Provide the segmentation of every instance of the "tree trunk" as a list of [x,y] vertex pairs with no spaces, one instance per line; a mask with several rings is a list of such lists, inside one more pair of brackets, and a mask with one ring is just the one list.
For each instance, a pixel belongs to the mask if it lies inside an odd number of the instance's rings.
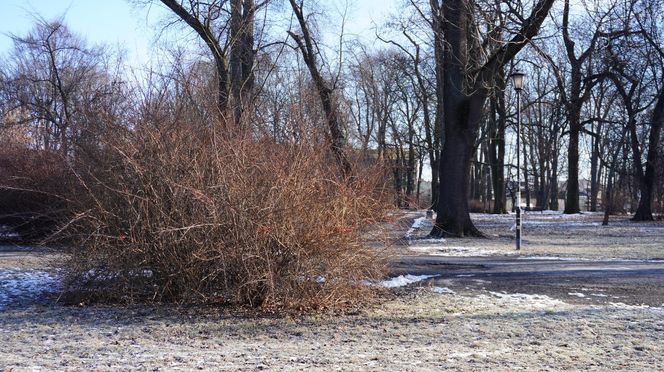
[[292,9],[298,21],[302,34],[301,36],[289,31],[289,35],[295,41],[312,78],[318,92],[322,105],[323,110],[328,127],[330,138],[330,149],[341,171],[343,177],[347,177],[351,175],[352,168],[345,152],[345,144],[346,140],[339,116],[333,98],[333,90],[320,73],[316,60],[316,54],[314,44],[302,8],[302,3],[298,4],[295,0],[289,0]]
[[254,31],[254,0],[231,0],[230,4],[231,8],[230,30],[231,44],[232,42],[229,62],[231,91],[233,99],[233,117],[236,124],[241,123],[243,110],[250,100],[254,85],[254,80],[253,67],[255,58],[253,33]]
[[523,140],[523,152],[524,156],[523,163],[524,170],[523,168],[524,182],[525,191],[526,205],[526,209],[530,209],[531,205],[531,200],[530,189],[528,175],[528,158],[527,145],[525,140]]
[[439,212],[441,187],[440,166],[442,151],[440,147],[444,145],[445,139],[444,95],[445,73],[445,30],[446,20],[444,14],[443,7],[436,1],[430,1],[432,9],[432,26],[434,38],[434,49],[435,71],[436,83],[435,87],[436,93],[436,99],[433,136],[433,146],[432,153],[435,154],[435,159],[431,157],[432,179],[432,210]]
[[652,121],[649,136],[649,144],[646,162],[646,169],[644,174],[640,181],[640,198],[638,207],[632,221],[653,221],[652,208],[652,199],[656,175],[656,169],[659,158],[658,150],[662,128],[664,127],[664,90],[661,90],[657,103],[652,115]]
[[[566,199],[564,214],[574,214],[580,212],[579,193],[579,133],[580,135],[579,125],[574,122],[570,122],[568,157],[568,175]],[[575,121],[578,122],[578,117]]]
[[223,49],[215,36],[215,32],[212,31],[208,22],[203,23],[191,14],[175,0],[161,0],[161,2],[169,8],[179,17],[193,29],[205,43],[209,49],[214,59],[217,73],[218,88],[217,97],[217,107],[221,115],[225,114],[228,107],[228,87],[229,83],[228,68],[226,58],[223,53]]
[[507,213],[505,198],[505,178],[504,174],[505,138],[505,132],[506,122],[504,100],[504,90],[498,89],[495,93],[491,100],[492,113],[491,126],[489,133],[489,147],[488,152],[491,171],[494,204],[492,213],[497,214],[503,214]]
[[597,211],[597,203],[599,188],[599,182],[601,170],[599,166],[599,146],[598,135],[601,131],[601,124],[598,124],[597,129],[597,133],[594,133],[594,126],[593,129],[593,133],[591,146],[592,150],[591,155],[591,180],[590,203],[590,211],[595,212]]
[[[551,167],[550,188],[550,206],[549,206],[551,210],[558,211],[560,208],[558,200],[559,189],[558,188],[558,155],[554,153]],[[558,141],[554,141],[555,145],[557,145]]]
[[406,195],[409,199],[409,201],[412,200],[412,197],[415,186],[415,168],[416,156],[415,152],[414,143],[415,138],[414,133],[413,123],[409,121],[409,130],[408,151],[406,173]]
[[[441,180],[447,180],[440,183],[439,208],[434,229],[431,235],[438,236],[481,236],[480,232],[476,229],[470,218],[468,211],[468,177],[470,173],[470,166],[472,146],[466,142],[466,138],[457,130],[446,130],[446,141],[440,161],[440,172]],[[446,110],[448,115],[455,114],[450,110]]]
[[416,206],[419,210],[420,206],[420,198],[421,190],[422,176],[424,160],[424,156],[423,153],[420,153],[419,158],[418,170],[417,174],[416,195],[416,200],[417,206]]
[[605,194],[605,207],[603,220],[602,225],[607,226],[609,222],[609,217],[611,212],[611,208],[613,201],[613,196],[612,198],[613,190],[613,184],[614,172],[612,168],[608,176],[608,181],[607,188]]

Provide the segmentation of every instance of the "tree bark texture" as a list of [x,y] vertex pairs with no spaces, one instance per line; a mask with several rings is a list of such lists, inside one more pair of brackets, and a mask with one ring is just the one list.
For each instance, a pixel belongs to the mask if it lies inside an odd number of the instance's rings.
[[230,4],[231,10],[230,35],[231,39],[230,63],[230,77],[231,91],[233,99],[233,117],[236,124],[241,122],[244,109],[251,99],[251,93],[254,87],[254,78],[253,69],[255,56],[254,47],[254,22],[255,4],[254,0],[231,0]]
[[652,213],[652,197],[655,183],[657,164],[661,160],[658,151],[662,129],[664,126],[664,90],[661,90],[654,110],[653,109],[651,126],[649,136],[648,152],[646,159],[645,171],[640,179],[640,197],[638,207],[632,220],[635,221],[654,221]]
[[491,99],[491,105],[492,116],[490,121],[488,154],[491,170],[491,174],[493,194],[493,214],[507,214],[505,194],[505,176],[504,168],[506,115],[504,95],[504,77],[499,76],[497,88]]

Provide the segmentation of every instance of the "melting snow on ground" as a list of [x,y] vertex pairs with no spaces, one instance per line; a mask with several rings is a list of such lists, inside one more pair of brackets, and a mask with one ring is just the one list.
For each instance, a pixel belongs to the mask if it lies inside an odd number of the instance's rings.
[[517,252],[508,252],[497,250],[492,250],[474,247],[447,246],[442,244],[434,245],[427,245],[411,244],[408,250],[431,255],[435,255],[459,257],[478,256],[506,255],[517,254]]
[[[433,226],[432,220],[425,217],[421,217],[415,219],[413,224],[404,237],[409,240],[409,250],[425,254],[461,257],[470,256],[480,256],[505,255],[506,252],[498,250],[490,250],[474,247],[446,246],[446,239],[417,238],[417,233],[423,230],[430,230]],[[506,254],[517,254],[510,252]]]
[[5,225],[0,225],[0,238],[5,239],[15,239],[19,238],[19,234],[13,231],[12,231],[10,227]]
[[414,275],[409,274],[405,275],[402,275],[385,280],[379,284],[382,286],[388,288],[393,288],[402,287],[407,285],[425,280],[431,278],[439,276],[440,275]]
[[433,287],[431,288],[432,292],[440,294],[454,294],[456,293],[452,290],[446,287]]
[[424,228],[429,228],[429,229],[433,227],[433,223],[425,217],[420,217],[415,219],[413,224],[410,229],[406,232],[406,236],[405,234],[406,239],[410,239],[414,238],[414,234]]
[[544,295],[531,294],[513,293],[511,294],[495,292],[488,292],[493,296],[507,302],[526,303],[535,307],[542,307],[556,305],[566,305],[566,303],[560,300],[554,299],[548,296]]
[[618,302],[609,302],[609,305],[620,308],[627,309],[647,309],[656,311],[660,312],[664,312],[664,303],[659,307],[653,307],[646,305],[629,305],[624,303]]
[[586,297],[585,294],[577,292],[572,292],[568,293],[569,296],[573,296],[581,298],[585,298]]
[[[572,220],[588,216],[603,216],[603,212],[586,212],[575,214],[565,214],[561,211],[543,210],[545,211],[524,211],[523,214],[524,218],[531,217],[536,219],[539,217],[549,219],[568,219]],[[515,213],[511,212],[507,214],[470,213],[473,218],[479,218],[485,220],[509,220],[515,218]]]
[[620,262],[643,263],[660,263],[664,261],[660,259],[636,259],[614,258],[597,259],[597,258],[571,257],[551,256],[522,256],[517,258],[520,260],[542,260],[565,261],[583,261],[606,262]]
[[50,293],[55,292],[59,289],[60,281],[57,276],[45,271],[33,270],[5,269],[0,269],[0,311],[8,305],[19,300],[30,298],[36,298],[45,293]]

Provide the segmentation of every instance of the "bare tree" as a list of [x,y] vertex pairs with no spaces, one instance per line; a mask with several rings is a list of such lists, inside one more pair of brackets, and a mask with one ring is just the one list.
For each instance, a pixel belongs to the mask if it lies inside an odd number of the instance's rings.
[[83,137],[92,142],[92,126],[100,125],[101,120],[89,120],[95,115],[110,114],[113,102],[108,98],[120,89],[119,84],[107,70],[101,48],[90,48],[77,36],[71,33],[60,20],[50,22],[39,18],[35,27],[27,36],[13,36],[14,49],[3,70],[4,79],[3,93],[6,98],[4,103],[5,125],[27,125],[34,147],[51,151],[59,151],[64,158],[74,155],[75,146]]
[[[442,95],[435,91],[437,87],[443,86],[433,80],[442,79],[443,74],[439,71],[437,74],[434,69],[440,68],[442,55],[443,37],[439,23],[424,12],[422,4],[415,0],[408,0],[415,13],[404,18],[397,18],[388,23],[388,28],[398,30],[399,34],[390,39],[380,35],[376,35],[382,42],[395,46],[408,57],[412,66],[412,71],[409,75],[415,79],[416,87],[413,92],[420,103],[422,114],[424,134],[424,144],[431,168],[431,208],[436,211],[438,207],[439,175],[439,159],[442,140],[442,99]],[[418,24],[426,24],[432,32],[434,41],[423,40],[418,31]],[[396,37],[403,37],[404,41],[399,41]],[[432,49],[430,43],[434,44]]]
[[444,71],[442,92],[444,99],[443,105],[444,121],[444,141],[440,165],[440,178],[445,181],[440,184],[440,205],[432,235],[436,236],[449,235],[457,236],[472,235],[481,235],[472,222],[469,215],[467,187],[470,164],[478,130],[482,118],[485,102],[499,69],[503,67],[535,36],[553,4],[553,0],[540,0],[534,6],[530,15],[524,19],[508,40],[502,40],[500,46],[482,53],[482,41],[474,38],[479,26],[474,16],[476,2],[468,0],[455,2],[446,2],[431,1],[432,12],[439,11],[446,40],[441,71]]
[[188,0],[161,0],[178,18],[184,22],[195,32],[208,48],[214,60],[218,85],[217,94],[217,108],[223,116],[232,107],[232,116],[235,123],[240,124],[243,110],[252,98],[252,93],[254,89],[254,65],[256,53],[254,43],[254,31],[256,11],[267,4],[268,0],[257,3],[253,0],[214,0],[210,1]]
[[645,172],[641,159],[640,147],[636,137],[635,131],[630,125],[631,140],[636,172],[639,183],[640,194],[639,205],[632,220],[639,221],[652,221],[652,200],[656,175],[657,163],[661,161],[659,151],[661,133],[664,126],[664,85],[661,81],[664,77],[664,50],[662,46],[663,37],[661,20],[662,2],[646,2],[640,15],[636,17],[639,31],[647,43],[648,47],[643,49],[649,54],[642,57],[647,61],[649,55],[654,56],[651,64],[653,73],[657,78],[653,79],[656,83],[659,79],[659,85],[655,94],[655,104],[651,116],[650,129],[648,135],[648,151],[646,157]]
[[318,48],[312,36],[309,23],[308,23],[303,10],[304,1],[289,0],[291,7],[300,27],[301,35],[289,30],[288,33],[295,42],[309,71],[314,84],[318,92],[326,119],[330,136],[330,142],[331,150],[344,176],[349,176],[351,172],[351,165],[345,153],[346,138],[343,130],[341,121],[334,95],[335,88],[321,73],[317,62]]

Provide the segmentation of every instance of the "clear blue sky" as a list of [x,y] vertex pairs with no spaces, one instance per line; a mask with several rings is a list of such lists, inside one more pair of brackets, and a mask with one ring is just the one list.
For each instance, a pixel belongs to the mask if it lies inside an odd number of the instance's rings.
[[127,52],[128,61],[133,64],[139,64],[147,62],[151,51],[150,46],[154,38],[154,32],[150,29],[155,27],[158,19],[165,13],[159,6],[154,6],[151,10],[134,8],[125,0],[0,0],[0,53],[4,55],[12,48],[12,43],[9,33],[22,36],[28,33],[35,23],[35,15],[50,20],[63,16],[68,27],[76,34],[83,37],[91,44],[103,43],[113,47],[118,46]]
[[[128,63],[137,66],[149,63],[156,34],[159,29],[159,22],[168,13],[157,0],[151,8],[135,8],[125,0],[0,0],[0,55],[5,55],[13,46],[9,34],[23,36],[33,27],[35,15],[51,20],[63,16],[68,27],[75,33],[83,37],[91,44],[103,43],[113,47],[118,46],[127,52]],[[346,33],[361,34],[371,40],[374,34],[369,29],[373,20],[380,20],[384,15],[398,0],[329,0],[323,3],[332,19],[339,15],[346,3],[350,5]]]

